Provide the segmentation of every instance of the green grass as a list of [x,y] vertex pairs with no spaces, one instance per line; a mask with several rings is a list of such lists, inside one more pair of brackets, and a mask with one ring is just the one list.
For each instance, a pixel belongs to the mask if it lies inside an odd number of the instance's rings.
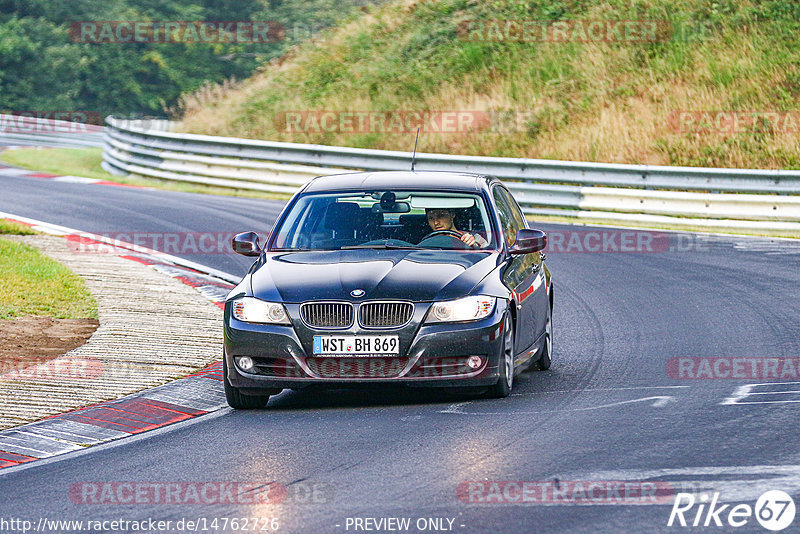
[[39,233],[27,226],[5,219],[0,219],[0,235],[4,234],[9,235],[34,235]]
[[0,157],[6,163],[28,169],[55,174],[72,175],[104,180],[119,181],[118,177],[112,176],[100,167],[102,148],[29,148],[4,151]]
[[42,254],[28,245],[0,238],[0,321],[23,316],[41,316],[73,319],[98,317],[96,302],[85,286],[83,280],[64,266]]
[[0,160],[18,167],[54,174],[80,176],[118,183],[165,190],[194,193],[257,198],[288,199],[290,195],[285,195],[217,187],[140,177],[121,177],[106,172],[100,165],[102,161],[102,148],[31,148],[10,150],[0,153]]

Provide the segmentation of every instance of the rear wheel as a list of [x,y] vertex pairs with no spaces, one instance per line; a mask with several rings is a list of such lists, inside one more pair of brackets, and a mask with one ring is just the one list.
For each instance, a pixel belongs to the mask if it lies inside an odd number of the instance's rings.
[[553,342],[552,317],[552,307],[548,305],[548,315],[545,330],[543,345],[540,351],[538,359],[531,366],[532,370],[544,371],[550,368],[552,361]]
[[508,396],[513,386],[514,370],[514,330],[510,314],[505,319],[503,350],[498,363],[499,371],[499,378],[497,384],[491,386],[486,394],[487,398],[503,398]]
[[271,395],[270,394],[260,395],[246,395],[240,392],[239,388],[236,388],[229,384],[228,379],[227,363],[223,360],[223,380],[226,399],[230,407],[234,409],[255,409],[262,408],[266,406]]

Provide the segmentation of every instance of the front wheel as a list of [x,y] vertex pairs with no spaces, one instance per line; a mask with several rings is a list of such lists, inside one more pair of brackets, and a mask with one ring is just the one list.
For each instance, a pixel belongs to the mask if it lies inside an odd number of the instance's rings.
[[245,395],[238,389],[229,384],[228,378],[227,364],[223,358],[223,381],[225,394],[228,405],[234,409],[256,409],[265,407],[267,404],[271,395]]
[[548,304],[548,313],[543,344],[543,346],[539,353],[539,357],[532,366],[533,370],[543,371],[549,369],[552,363],[553,341],[552,312],[552,309]]
[[503,350],[498,363],[499,371],[499,378],[497,383],[490,387],[486,395],[489,398],[503,398],[509,395],[513,386],[514,370],[514,331],[511,316],[507,315],[505,319]]

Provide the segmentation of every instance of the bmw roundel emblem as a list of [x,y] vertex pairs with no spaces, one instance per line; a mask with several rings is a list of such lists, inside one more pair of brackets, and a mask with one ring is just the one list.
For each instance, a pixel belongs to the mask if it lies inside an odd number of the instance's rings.
[[350,292],[351,296],[356,298],[361,297],[365,295],[365,291],[361,289],[356,289]]

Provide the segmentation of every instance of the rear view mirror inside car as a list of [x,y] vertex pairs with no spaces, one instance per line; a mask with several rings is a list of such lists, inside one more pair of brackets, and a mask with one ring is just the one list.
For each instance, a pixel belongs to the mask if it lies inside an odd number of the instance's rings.
[[406,202],[396,202],[390,205],[378,203],[374,203],[371,209],[373,213],[407,213],[411,211],[410,205]]

